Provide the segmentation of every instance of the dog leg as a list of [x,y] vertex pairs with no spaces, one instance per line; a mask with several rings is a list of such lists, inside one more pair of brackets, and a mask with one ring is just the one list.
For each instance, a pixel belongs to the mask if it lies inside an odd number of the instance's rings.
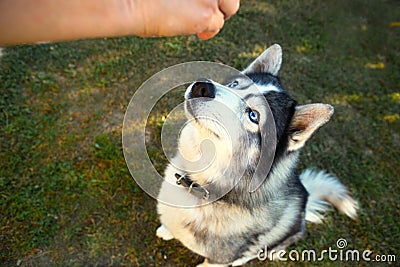
[[196,266],[197,267],[225,267],[230,265],[221,264],[217,264],[209,263],[208,259],[205,259],[204,262]]
[[156,234],[159,238],[163,238],[162,239],[167,241],[173,239],[174,237],[164,225],[162,225],[156,230]]

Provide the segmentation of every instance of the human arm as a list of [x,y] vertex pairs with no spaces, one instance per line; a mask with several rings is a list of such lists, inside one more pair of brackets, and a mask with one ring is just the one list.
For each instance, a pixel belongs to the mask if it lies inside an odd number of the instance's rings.
[[218,33],[225,21],[236,12],[239,6],[239,0],[0,0],[0,45],[54,41],[71,40],[85,38],[108,37],[134,35],[146,37],[153,36],[167,36],[191,34],[196,34],[202,39],[208,39]]

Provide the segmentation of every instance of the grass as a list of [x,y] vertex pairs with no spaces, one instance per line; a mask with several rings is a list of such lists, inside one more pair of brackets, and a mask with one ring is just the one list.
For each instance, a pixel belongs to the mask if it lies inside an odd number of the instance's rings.
[[[165,68],[181,62],[197,60],[217,61],[241,69],[270,44],[280,43],[284,50],[284,60],[281,72],[282,81],[300,103],[323,102],[335,105],[336,112],[331,122],[312,138],[302,152],[300,169],[309,166],[325,169],[337,175],[351,190],[361,207],[358,220],[354,221],[334,212],[329,213],[323,225],[307,225],[307,234],[303,240],[290,247],[297,250],[334,248],[338,238],[345,238],[351,249],[370,249],[376,254],[396,254],[397,262],[369,263],[375,266],[396,265],[399,259],[400,219],[399,157],[400,131],[400,27],[396,27],[399,5],[397,1],[337,1],[333,2],[284,0],[274,1],[242,0],[240,12],[228,22],[222,32],[210,41],[202,42],[193,37],[179,37],[146,39],[130,37],[8,47],[0,59],[0,159],[0,261],[2,266],[191,266],[201,261],[201,257],[194,255],[175,241],[164,242],[154,237],[158,223],[154,200],[145,194],[131,178],[122,154],[121,133],[124,112],[136,89],[150,76]],[[162,169],[166,162],[160,152],[157,134],[161,126],[161,119],[173,102],[168,100],[153,115],[149,123],[151,136],[148,148],[158,169]],[[271,266],[341,266],[368,265],[367,262],[326,262],[272,262]],[[265,266],[266,262],[253,261],[249,266]]]

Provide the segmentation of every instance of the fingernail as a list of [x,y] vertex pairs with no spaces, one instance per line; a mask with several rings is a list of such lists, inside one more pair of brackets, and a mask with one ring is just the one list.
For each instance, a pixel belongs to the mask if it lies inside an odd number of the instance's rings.
[[199,33],[197,34],[198,38],[204,41],[205,40],[206,40],[210,39],[216,35],[219,31],[215,31],[213,32],[205,32]]

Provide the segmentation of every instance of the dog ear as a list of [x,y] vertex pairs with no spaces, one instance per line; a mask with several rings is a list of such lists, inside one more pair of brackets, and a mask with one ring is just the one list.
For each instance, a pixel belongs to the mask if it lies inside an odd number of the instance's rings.
[[282,59],[282,49],[280,45],[276,44],[274,44],[268,48],[259,56],[242,72],[243,74],[260,73],[268,73],[277,76],[279,71],[281,67]]
[[331,105],[325,104],[310,104],[297,106],[290,125],[289,132],[290,133],[289,138],[288,150],[293,151],[303,147],[305,143],[317,129],[323,125],[328,122],[334,111],[334,109]]

